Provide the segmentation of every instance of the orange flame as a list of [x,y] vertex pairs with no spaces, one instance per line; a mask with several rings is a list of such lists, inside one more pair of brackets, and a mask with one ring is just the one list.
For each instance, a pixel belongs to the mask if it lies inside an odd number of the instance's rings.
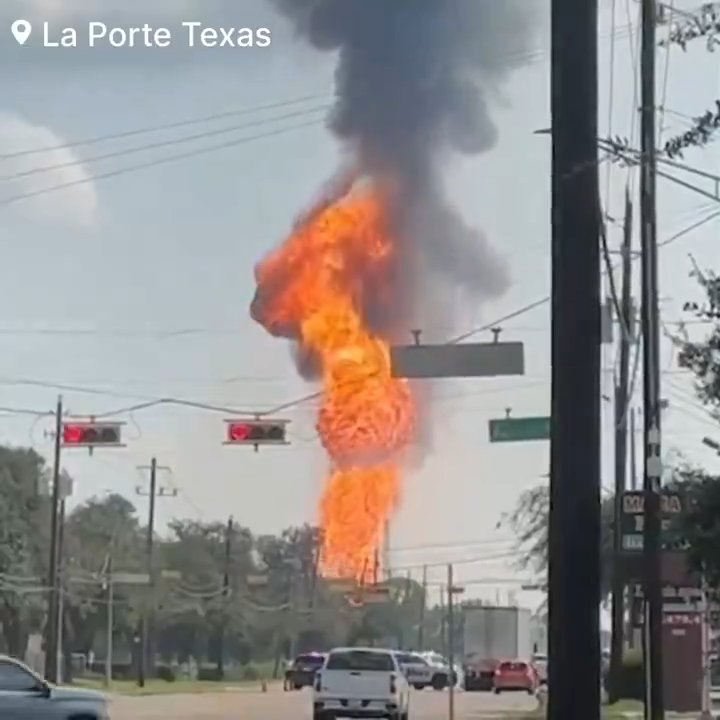
[[317,429],[333,467],[320,505],[320,521],[323,532],[322,571],[327,575],[368,580],[375,569],[375,560],[385,521],[394,510],[399,498],[399,466],[402,451],[411,441],[415,427],[415,408],[407,381],[391,377],[389,342],[372,331],[365,322],[363,309],[371,299],[375,305],[389,292],[396,247],[385,197],[376,189],[355,190],[306,218],[279,249],[269,255],[255,270],[258,287],[251,314],[272,333],[299,339],[303,349],[319,362],[323,386]]

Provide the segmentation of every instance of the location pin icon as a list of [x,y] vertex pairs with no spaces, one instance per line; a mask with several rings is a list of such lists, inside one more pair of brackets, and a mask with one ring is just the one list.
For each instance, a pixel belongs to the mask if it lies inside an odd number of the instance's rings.
[[12,25],[11,30],[15,39],[21,46],[24,45],[30,36],[32,31],[32,27],[29,21],[23,20],[17,20]]

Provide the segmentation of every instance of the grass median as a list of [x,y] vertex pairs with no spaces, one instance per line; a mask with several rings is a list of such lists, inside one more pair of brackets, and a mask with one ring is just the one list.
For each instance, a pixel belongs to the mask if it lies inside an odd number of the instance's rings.
[[[249,692],[253,691],[262,692],[262,680],[244,681],[229,681],[223,682],[191,680],[178,680],[171,682],[155,679],[147,680],[144,687],[140,687],[136,681],[124,680],[113,681],[110,687],[106,687],[103,680],[98,678],[81,678],[74,681],[73,686],[106,692],[113,694],[127,696],[171,695],[190,694],[207,694],[240,691]],[[278,682],[270,680],[266,683],[268,691]]]
[[[626,717],[634,715],[642,716],[643,706],[641,702],[629,700],[623,700],[611,706],[607,705],[603,706],[601,712],[601,716],[603,720],[625,720]],[[517,720],[545,720],[546,712],[543,708],[530,713],[509,713],[504,716],[506,718],[513,717]]]

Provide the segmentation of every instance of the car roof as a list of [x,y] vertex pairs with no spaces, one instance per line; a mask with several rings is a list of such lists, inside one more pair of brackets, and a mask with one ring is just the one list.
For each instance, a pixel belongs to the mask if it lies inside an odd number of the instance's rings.
[[392,655],[399,651],[389,650],[391,649],[372,647],[338,647],[331,650],[328,654],[339,653],[346,653],[358,651]]

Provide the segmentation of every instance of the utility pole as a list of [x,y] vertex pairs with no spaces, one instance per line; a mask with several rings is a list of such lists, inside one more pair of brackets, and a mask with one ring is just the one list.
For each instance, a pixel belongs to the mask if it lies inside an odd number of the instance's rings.
[[664,719],[662,624],[663,601],[662,594],[661,499],[662,466],[661,461],[661,400],[660,396],[659,331],[656,211],[656,100],[655,93],[656,71],[655,63],[657,7],[656,0],[642,0],[641,52],[640,61],[641,85],[641,141],[640,190],[643,359],[644,453],[644,469],[643,480],[645,523],[644,528],[645,603],[647,684],[646,691],[646,714],[649,720],[660,720]]
[[218,633],[218,653],[217,668],[219,679],[224,679],[225,637],[226,611],[230,596],[230,576],[233,532],[234,526],[233,518],[231,515],[227,524],[225,542],[224,572],[223,579],[223,611],[220,625]]
[[425,616],[427,600],[427,565],[424,565],[422,572],[422,591],[419,617],[418,634],[418,651],[424,651],[424,634]]
[[626,189],[624,226],[622,250],[622,285],[619,312],[619,320],[621,331],[619,361],[619,377],[615,387],[615,484],[613,537],[612,601],[611,620],[612,625],[610,667],[609,701],[613,703],[619,700],[619,685],[624,643],[625,595],[625,580],[622,564],[622,509],[623,495],[627,487],[627,468],[628,410],[631,400],[629,396],[630,352],[633,335],[631,284],[632,280],[632,203],[628,189]]
[[454,720],[454,632],[453,601],[453,597],[455,590],[453,579],[453,567],[450,562],[447,567],[447,592],[448,614],[448,648],[447,655],[450,675],[448,681],[448,714],[449,720]]
[[49,564],[49,580],[50,594],[46,628],[45,659],[45,675],[50,682],[57,682],[58,676],[58,665],[57,661],[58,651],[59,580],[58,575],[58,524],[61,495],[60,484],[60,470],[62,439],[62,427],[63,405],[62,396],[58,396],[55,420],[53,480],[51,507],[51,530]]
[[600,357],[601,335],[600,258],[600,214],[597,150],[598,118],[597,0],[552,0],[551,19],[552,188],[552,403],[549,541],[549,674],[552,684],[548,708],[548,720],[599,720],[600,714],[600,418]]
[[114,617],[114,607],[113,564],[112,556],[109,556],[107,567],[107,578],[106,582],[107,588],[107,614],[106,637],[105,681],[105,687],[110,688],[112,681],[113,643]]
[[392,575],[390,556],[390,520],[386,518],[384,525],[384,530],[383,549],[382,560],[385,579],[390,579]]
[[[65,569],[63,560],[64,536],[66,508],[66,504],[65,491],[61,487],[61,496],[59,512],[58,525],[57,553],[58,559],[57,569],[58,579],[58,597],[57,606],[58,612],[56,629],[56,672],[57,678],[56,683],[61,684],[64,680],[63,654],[64,632],[64,625],[65,605],[64,601],[65,587]],[[62,485],[63,477],[61,474],[60,482]]]
[[[638,490],[636,438],[635,407],[629,409],[630,459],[630,482],[631,490]],[[630,649],[635,649],[637,630],[632,622],[630,623],[628,645]],[[629,604],[630,608],[636,608],[636,584],[632,583],[629,595]]]
[[[178,494],[176,490],[167,491],[163,488],[157,489],[157,472],[161,469],[169,472],[169,467],[161,467],[157,465],[157,459],[153,457],[149,466],[140,466],[138,470],[149,470],[150,475],[148,495],[149,499],[148,522],[146,544],[146,566],[149,579],[148,596],[141,620],[141,644],[138,671],[138,686],[144,687],[147,673],[152,670],[152,664],[153,646],[151,641],[152,605],[155,600],[155,593],[156,581],[154,563],[154,531],[156,498],[170,495],[174,497]],[[141,496],[146,494],[142,487],[138,487],[135,492]]]

